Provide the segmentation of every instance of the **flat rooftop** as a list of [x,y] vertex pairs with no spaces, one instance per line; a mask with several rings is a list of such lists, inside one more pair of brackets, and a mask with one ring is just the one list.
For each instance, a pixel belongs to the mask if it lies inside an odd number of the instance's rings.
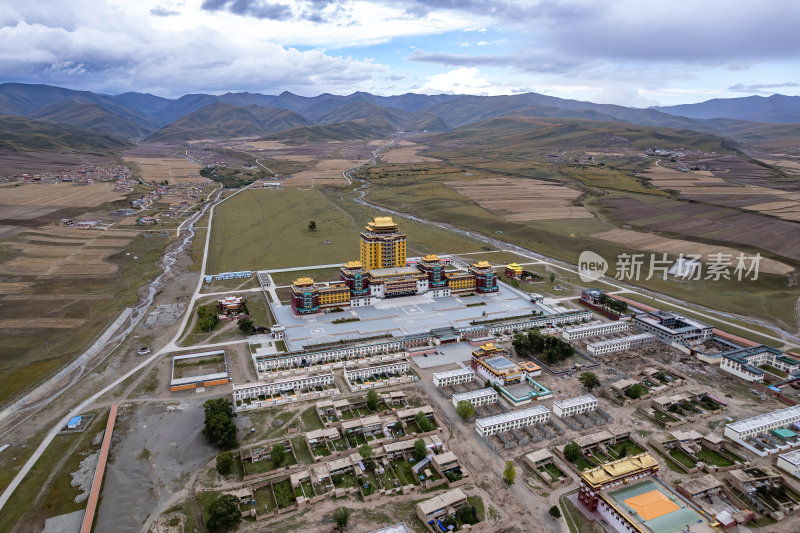
[[647,333],[642,333],[618,338],[606,340],[590,344],[589,346],[598,347],[603,347],[607,346],[614,345],[626,342],[633,342],[650,338],[654,338],[654,335]]
[[799,449],[779,455],[779,457],[787,461],[791,464],[795,466],[800,466],[800,449]]
[[[320,313],[303,316],[295,316],[289,305],[282,305],[274,302],[269,303],[277,323],[285,326],[285,341],[289,351],[300,351],[304,345],[328,343],[384,335],[397,337],[427,333],[433,329],[452,327],[469,327],[471,321],[514,317],[529,314],[534,310],[541,311],[546,316],[552,313],[532,303],[521,295],[503,284],[499,284],[499,292],[465,298],[457,296],[433,298],[430,293],[418,295],[378,300],[375,305],[346,309],[344,313]],[[353,322],[334,324],[334,320],[343,316],[360,319]],[[487,305],[466,307],[481,301]]]
[[619,321],[614,321],[610,322],[600,322],[598,323],[581,325],[564,328],[565,332],[573,333],[577,333],[585,331],[591,331],[599,329],[606,327],[611,327],[616,326],[622,324],[627,325],[627,322]]
[[472,374],[474,374],[474,370],[467,368],[459,368],[453,370],[442,372],[436,372],[432,374],[434,378],[438,379],[442,379]]
[[589,394],[580,396],[563,400],[554,401],[553,405],[565,409],[576,406],[583,405],[588,403],[597,402],[597,398]]
[[485,363],[492,368],[499,371],[501,370],[505,370],[517,367],[515,363],[503,356],[496,356],[484,360],[484,364]]
[[536,405],[536,406],[524,409],[512,411],[498,415],[476,419],[476,425],[480,425],[485,427],[513,421],[550,412],[544,405]]
[[488,396],[497,396],[497,392],[492,388],[485,388],[477,390],[461,393],[453,394],[452,398],[457,402],[462,401],[468,401],[473,399],[480,398]]
[[778,424],[786,420],[790,420],[795,417],[800,416],[800,405],[796,405],[788,408],[780,409],[767,413],[728,424],[727,426],[739,433],[764,426],[774,424]]

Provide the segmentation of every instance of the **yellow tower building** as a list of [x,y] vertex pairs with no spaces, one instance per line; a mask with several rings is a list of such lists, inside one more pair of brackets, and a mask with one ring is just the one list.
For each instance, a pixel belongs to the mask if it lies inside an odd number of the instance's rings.
[[376,217],[365,226],[365,230],[361,234],[360,261],[366,270],[395,267],[406,267],[406,233],[401,232],[391,217]]

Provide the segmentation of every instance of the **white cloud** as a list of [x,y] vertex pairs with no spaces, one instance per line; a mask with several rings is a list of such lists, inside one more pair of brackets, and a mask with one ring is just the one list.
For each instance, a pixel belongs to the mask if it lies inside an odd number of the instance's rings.
[[84,0],[75,0],[74,8],[60,18],[51,11],[44,11],[32,4],[12,6],[23,21],[0,27],[0,70],[5,81],[42,82],[110,92],[138,90],[173,96],[191,92],[219,92],[238,90],[273,92],[286,89],[306,94],[315,94],[328,90],[343,92],[370,88],[373,75],[387,73],[387,67],[369,60],[340,57],[317,50],[300,51],[263,39],[233,38],[218,27],[198,25],[176,30],[153,27],[151,20],[155,19],[163,23],[182,17],[151,17],[148,12],[152,6],[141,5],[139,12],[129,13],[120,21],[120,6],[98,4]]
[[445,93],[452,94],[474,94],[491,96],[513,94],[513,87],[493,83],[481,73],[479,69],[472,67],[461,67],[445,73],[430,76],[420,89],[420,92],[431,94]]

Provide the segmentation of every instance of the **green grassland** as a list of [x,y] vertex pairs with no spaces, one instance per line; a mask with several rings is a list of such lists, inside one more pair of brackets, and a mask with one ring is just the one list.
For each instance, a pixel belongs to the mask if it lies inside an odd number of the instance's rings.
[[[247,190],[221,205],[215,211],[207,269],[208,273],[247,269],[251,270],[340,263],[359,258],[359,234],[363,227],[372,217],[381,215],[379,211],[355,205],[341,190],[304,190],[288,189],[279,191],[265,190]],[[403,229],[407,232],[409,254],[481,251],[482,244],[444,230],[413,222],[402,221]],[[311,232],[307,226],[310,220],[316,221],[317,229]]]
[[[501,239],[551,257],[575,264],[581,251],[591,250],[606,258],[615,258],[624,253],[632,253],[637,251],[609,241],[593,238],[593,234],[618,227],[617,223],[596,207],[593,195],[583,199],[583,205],[595,213],[595,218],[514,222],[506,220],[481,207],[468,198],[444,185],[444,181],[452,180],[456,175],[445,167],[441,174],[429,173],[422,179],[413,179],[400,169],[401,165],[375,167],[361,172],[359,176],[371,180],[372,176],[379,175],[366,195],[369,201],[434,221],[447,223],[491,236],[501,232]],[[794,305],[800,293],[798,287],[789,287],[786,277],[760,273],[758,281],[682,281],[655,279],[638,282],[641,287],[720,310],[748,315],[767,320],[793,331],[797,330]],[[673,202],[668,198],[653,193],[653,189],[647,189],[647,194],[624,192],[618,193],[647,199],[650,203]],[[479,170],[469,177],[462,176],[458,179],[477,179],[488,174]],[[554,179],[566,179],[553,174]],[[399,175],[394,179],[392,169]],[[573,175],[580,169],[570,170]]]
[[[147,239],[136,237],[120,252],[109,257],[109,261],[119,266],[118,272],[113,276],[94,278],[84,277],[42,278],[30,277],[34,283],[19,293],[30,296],[23,306],[6,306],[1,318],[30,318],[31,328],[2,330],[3,341],[0,345],[0,403],[8,401],[32,385],[58,369],[91,345],[94,340],[124,308],[133,305],[137,300],[136,291],[159,271],[158,263],[170,239],[161,238]],[[45,316],[86,319],[80,328],[49,330],[35,327],[37,318]],[[37,300],[36,295],[55,295],[60,294],[102,296],[101,299],[83,300],[79,298],[63,301]]]
[[14,492],[4,508],[0,529],[1,533],[12,531],[17,523],[22,520],[29,524],[37,524],[42,528],[46,518],[79,510],[85,508],[86,503],[75,503],[74,499],[79,493],[78,488],[71,486],[69,473],[77,471],[80,463],[87,454],[97,451],[100,447],[91,445],[92,440],[105,426],[108,419],[108,410],[101,412],[95,412],[96,417],[84,432],[57,436]]

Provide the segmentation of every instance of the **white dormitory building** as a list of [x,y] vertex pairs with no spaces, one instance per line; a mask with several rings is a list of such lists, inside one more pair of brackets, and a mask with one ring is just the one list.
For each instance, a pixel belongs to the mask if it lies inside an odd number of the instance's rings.
[[499,397],[497,391],[492,388],[485,388],[483,389],[455,394],[452,397],[452,404],[457,407],[457,406],[460,401],[468,401],[475,407],[497,402]]
[[513,411],[498,415],[484,418],[477,419],[475,428],[477,433],[483,437],[531,425],[548,421],[550,416],[550,412],[544,405],[537,405],[530,408]]
[[256,399],[259,395],[267,396],[280,393],[291,390],[304,390],[319,386],[326,386],[334,384],[334,374],[331,372],[321,374],[293,377],[266,382],[258,382],[233,385],[233,394],[234,400]]
[[800,478],[800,450],[795,450],[790,452],[778,455],[776,466],[797,478]]
[[653,334],[662,342],[667,344],[678,343],[686,343],[711,339],[713,335],[713,326],[704,323],[684,316],[672,311],[665,311],[657,310],[647,313],[636,315],[634,319],[634,324],[639,331]]
[[748,381],[763,382],[765,371],[758,366],[766,364],[793,376],[800,370],[800,362],[793,358],[787,356],[780,350],[764,345],[739,348],[722,354],[720,369]]
[[367,379],[380,374],[398,374],[410,371],[410,363],[408,359],[404,359],[399,361],[369,367],[359,368],[345,368],[344,371],[345,378],[349,381],[356,379]]
[[588,344],[586,348],[593,355],[597,355],[636,348],[651,344],[657,339],[654,335],[649,333],[640,333],[634,335],[601,341],[596,343]]
[[628,322],[622,321],[614,321],[605,323],[581,325],[564,328],[563,335],[563,340],[574,340],[583,338],[610,334],[628,330]]
[[759,435],[773,429],[784,428],[796,422],[800,422],[800,405],[790,407],[781,409],[725,425],[724,436],[734,440],[744,440],[745,438]]
[[460,384],[470,382],[475,378],[475,373],[473,370],[466,368],[460,368],[453,370],[433,373],[433,382],[436,387],[442,387]]
[[553,403],[553,412],[556,416],[561,417],[569,416],[589,411],[593,411],[597,409],[598,405],[598,400],[593,395],[585,395],[564,400],[558,400]]

